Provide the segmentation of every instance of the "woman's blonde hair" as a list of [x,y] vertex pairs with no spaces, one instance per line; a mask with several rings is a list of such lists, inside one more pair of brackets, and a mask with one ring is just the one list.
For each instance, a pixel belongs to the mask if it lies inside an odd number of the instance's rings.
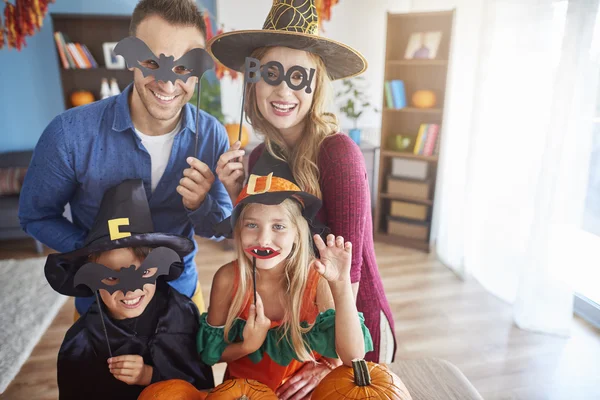
[[[300,139],[293,147],[288,148],[279,130],[275,128],[264,118],[259,109],[256,98],[256,83],[249,84],[247,90],[247,100],[245,108],[246,118],[256,132],[264,135],[266,148],[274,157],[285,160],[289,164],[295,179],[301,189],[320,198],[322,197],[319,182],[319,172],[317,164],[318,153],[322,142],[326,137],[339,131],[338,120],[335,115],[326,111],[332,95],[332,85],[324,63],[318,55],[307,52],[316,65],[314,97],[311,106],[305,118],[305,130]],[[271,48],[264,47],[255,50],[251,55],[251,57],[261,60]]]
[[[311,233],[307,221],[302,215],[300,204],[296,201],[289,198],[281,202],[285,215],[291,223],[290,229],[294,229],[296,233],[293,248],[285,261],[284,274],[286,292],[282,299],[285,311],[284,319],[281,327],[284,333],[283,337],[288,339],[299,360],[304,361],[315,361],[313,357],[301,335],[311,330],[312,326],[304,328],[300,325],[301,309],[309,273],[310,263],[314,257],[311,241]],[[237,254],[239,283],[236,294],[229,309],[224,330],[224,337],[228,338],[231,327],[242,311],[245,305],[246,293],[252,289],[252,264],[244,253],[240,235],[243,224],[244,215],[254,204],[247,204],[242,210],[236,222],[234,233],[235,250]],[[254,300],[251,295],[249,301]],[[257,269],[257,275],[261,272]]]

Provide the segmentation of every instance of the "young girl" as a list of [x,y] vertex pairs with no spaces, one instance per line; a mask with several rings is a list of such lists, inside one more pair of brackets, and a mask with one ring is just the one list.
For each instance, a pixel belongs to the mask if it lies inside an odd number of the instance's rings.
[[[210,365],[220,361],[227,363],[226,378],[238,377],[255,379],[269,385],[281,398],[297,392],[293,385],[281,386],[291,376],[307,365],[324,364],[331,368],[340,364],[336,357],[349,366],[354,358],[362,358],[372,347],[371,338],[356,308],[350,282],[350,270],[352,245],[341,237],[328,236],[325,244],[319,235],[314,235],[315,244],[320,254],[320,259],[314,259],[311,240],[310,224],[320,205],[320,199],[300,190],[292,180],[286,163],[273,159],[269,153],[264,153],[239,197],[230,221],[226,221],[232,228],[238,259],[220,268],[214,277],[208,313],[202,315],[198,343],[198,349],[204,362]],[[302,399],[315,385],[303,385],[304,392],[297,393]],[[317,384],[326,372],[314,377]],[[263,167],[278,164],[268,172]]]
[[[368,361],[387,363],[392,361],[396,350],[393,315],[385,293],[375,257],[369,187],[363,154],[357,145],[346,135],[340,134],[336,116],[326,112],[332,80],[350,77],[362,73],[366,68],[366,61],[357,51],[343,44],[318,36],[318,23],[313,1],[297,0],[276,0],[262,30],[228,32],[212,39],[207,45],[207,51],[229,68],[242,71],[247,56],[257,59],[268,69],[262,71],[263,78],[246,86],[246,101],[244,109],[254,130],[264,135],[265,143],[254,149],[249,160],[250,171],[262,152],[278,153],[290,164],[295,180],[301,189],[322,199],[324,205],[316,218],[329,227],[332,233],[342,236],[353,244],[350,276],[358,310],[364,313],[366,325],[373,337],[374,350],[366,355]],[[245,174],[243,164],[236,161],[244,154],[236,143],[231,149],[220,157],[216,172],[232,198],[237,198]],[[309,84],[308,88],[301,87],[303,83]],[[284,68],[277,68],[276,61]]]

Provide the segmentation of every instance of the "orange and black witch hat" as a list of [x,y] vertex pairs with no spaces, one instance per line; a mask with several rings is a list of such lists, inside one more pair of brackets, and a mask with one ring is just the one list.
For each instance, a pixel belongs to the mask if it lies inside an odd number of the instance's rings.
[[286,199],[291,198],[299,202],[302,207],[302,212],[313,232],[321,234],[326,230],[325,226],[317,222],[315,218],[322,205],[322,201],[317,197],[304,191],[297,185],[287,162],[276,158],[265,149],[253,169],[247,183],[242,190],[235,203],[231,216],[216,225],[216,233],[222,236],[230,237],[236,222],[245,204],[256,203],[271,205],[281,204]]

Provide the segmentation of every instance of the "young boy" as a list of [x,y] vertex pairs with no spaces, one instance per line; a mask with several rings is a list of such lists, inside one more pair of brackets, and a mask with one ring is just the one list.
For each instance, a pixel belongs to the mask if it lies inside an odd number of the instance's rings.
[[136,399],[145,386],[158,381],[177,378],[188,381],[201,390],[215,387],[211,368],[200,361],[195,345],[199,322],[199,312],[192,301],[165,282],[177,278],[183,271],[182,258],[194,249],[193,244],[187,237],[171,234],[154,233],[146,194],[141,180],[128,180],[108,190],[103,197],[100,210],[83,248],[72,252],[48,256],[45,268],[46,277],[53,288],[60,293],[71,296],[86,296],[95,295],[97,300],[90,308],[67,332],[58,355],[58,382],[60,399]]

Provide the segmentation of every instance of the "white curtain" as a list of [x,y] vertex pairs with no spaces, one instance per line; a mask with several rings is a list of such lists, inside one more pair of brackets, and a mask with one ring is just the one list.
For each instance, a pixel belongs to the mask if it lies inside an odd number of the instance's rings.
[[[533,1],[485,0],[481,9],[482,25],[479,34],[475,75],[467,76],[455,68],[451,69],[451,90],[456,90],[457,82],[474,82],[471,113],[454,117],[444,127],[440,165],[441,177],[437,186],[438,211],[434,234],[438,257],[461,275],[471,275],[493,294],[513,305],[515,323],[525,329],[568,336],[572,317],[572,292],[570,276],[576,268],[571,261],[574,234],[581,226],[588,175],[593,113],[595,108],[599,69],[594,51],[598,0],[560,1],[541,0]],[[461,108],[450,99],[448,115]],[[457,9],[457,23],[461,22],[460,2]]]

